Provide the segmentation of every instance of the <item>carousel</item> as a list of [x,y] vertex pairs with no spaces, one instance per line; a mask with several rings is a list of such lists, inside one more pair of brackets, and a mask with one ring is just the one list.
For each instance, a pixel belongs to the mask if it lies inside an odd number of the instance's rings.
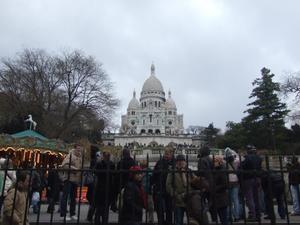
[[15,166],[23,168],[27,168],[28,166],[41,167],[48,167],[52,165],[59,164],[61,163],[67,153],[68,153],[69,145],[60,140],[52,139],[47,138],[35,131],[37,123],[32,120],[32,116],[30,114],[29,117],[25,122],[29,123],[29,129],[11,135],[7,134],[0,134],[0,158],[11,158]]

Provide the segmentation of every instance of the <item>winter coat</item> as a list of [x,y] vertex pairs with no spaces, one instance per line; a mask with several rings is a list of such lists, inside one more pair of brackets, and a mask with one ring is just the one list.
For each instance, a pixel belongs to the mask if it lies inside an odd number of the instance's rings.
[[186,207],[186,196],[189,190],[190,191],[191,191],[191,187],[189,183],[191,180],[191,175],[188,179],[187,173],[185,172],[180,172],[175,171],[174,173],[169,173],[167,177],[166,184],[166,190],[168,194],[172,197],[174,197],[176,207]]
[[209,155],[205,155],[205,156],[199,158],[198,163],[198,176],[206,178],[209,183],[211,184],[212,180],[212,174],[211,172],[213,168],[213,164],[212,159]]
[[33,171],[31,181],[32,185],[31,186],[32,189],[30,190],[33,192],[41,192],[45,185],[45,182],[43,180],[41,175],[39,171]]
[[[8,191],[7,195],[4,200],[3,215],[3,221],[2,225],[23,225],[24,220],[24,218],[26,222],[25,225],[30,225],[26,217],[26,220],[25,217],[27,209],[26,199],[27,201],[27,191],[25,191],[17,190],[15,198],[15,188],[13,188]],[[14,214],[13,215],[11,219],[12,212]],[[11,220],[12,218],[12,223],[11,224]]]
[[225,171],[221,171],[226,169],[225,168],[224,166],[218,166],[220,167],[215,167],[215,172],[213,178],[213,186],[210,187],[212,190],[213,195],[212,196],[213,207],[218,208],[216,209],[226,207],[229,205],[228,193],[227,176],[227,175]]
[[145,193],[149,195],[152,195],[151,184],[152,170],[150,168],[146,168],[146,170],[143,177],[142,182]]
[[107,161],[103,160],[96,164],[96,172],[97,182],[95,192],[95,199],[96,205],[105,205],[106,200],[109,206],[112,200],[115,195],[114,191],[114,174],[115,166],[112,161]]
[[7,170],[6,176],[5,179],[4,191],[3,195],[6,196],[8,192],[8,191],[13,185],[16,181],[16,172],[12,170]]
[[144,198],[144,193],[142,188],[142,184],[130,180],[125,187],[123,197],[123,206],[121,210],[120,221],[121,219],[121,224],[124,223],[129,224],[140,223],[142,222],[144,203],[145,199]]
[[261,184],[265,194],[270,194],[272,193],[274,197],[275,195],[276,194],[282,194],[284,193],[284,189],[285,183],[283,177],[282,177],[280,172],[275,172],[271,170],[267,171],[265,171],[261,177]]
[[300,165],[298,162],[287,166],[287,168],[289,172],[288,176],[289,184],[292,185],[299,185],[300,183]]
[[229,172],[230,170],[230,173],[228,173],[228,178],[229,186],[230,188],[234,187],[239,186],[238,171],[238,161],[227,162],[227,168]]
[[53,169],[50,169],[48,173],[47,184],[47,196],[56,200],[58,200],[59,196],[59,191],[61,188],[62,184],[59,178],[59,176],[57,171],[54,167]]
[[192,176],[191,183],[192,189],[188,194],[186,198],[187,204],[186,202],[187,207],[186,208],[188,216],[189,214],[190,220],[190,224],[205,225],[209,224],[208,223],[208,218],[207,213],[209,206],[208,201],[205,195],[206,192],[209,188],[207,180],[203,177]]
[[[260,176],[261,174],[258,172],[262,170],[262,161],[261,157],[255,154],[248,154],[247,156],[246,154],[244,161],[242,161],[241,166],[242,170],[245,170],[241,172],[244,180],[249,179],[255,178]],[[258,173],[254,173],[254,170],[258,171],[256,172]]]
[[[77,156],[74,154],[74,150],[71,150],[69,154],[67,155],[63,161],[61,166],[63,169],[78,170],[82,168],[82,156]],[[69,171],[71,172],[65,171],[66,172],[65,177],[63,180],[64,181],[68,179],[69,177],[69,181],[79,184],[81,180],[81,172],[79,171]]]
[[151,182],[153,185],[154,190],[154,194],[158,194],[159,192],[162,196],[163,195],[167,194],[166,189],[166,183],[167,177],[170,172],[173,165],[173,160],[167,160],[163,158],[156,163],[156,164],[154,168]]
[[209,224],[208,219],[208,214],[207,216],[208,208],[208,203],[206,199],[203,194],[204,194],[202,191],[198,190],[193,190],[189,192],[187,196],[187,213],[189,216],[190,224],[208,225]]
[[115,182],[117,187],[115,188],[120,188],[120,190],[126,185],[129,179],[129,174],[130,173],[125,171],[127,170],[129,171],[130,167],[131,167],[137,164],[136,163],[134,159],[129,156],[127,157],[123,157],[125,158],[121,159],[117,166],[117,169],[120,170],[126,170],[122,172],[121,171],[119,176],[116,176],[116,178]]

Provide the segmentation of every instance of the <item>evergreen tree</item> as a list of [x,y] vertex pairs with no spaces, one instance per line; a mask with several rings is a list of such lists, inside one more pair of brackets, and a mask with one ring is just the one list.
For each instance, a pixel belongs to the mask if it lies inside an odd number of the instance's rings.
[[214,127],[213,123],[211,123],[208,125],[209,126],[205,128],[202,133],[204,137],[206,144],[207,145],[211,147],[215,147],[216,146],[216,142],[217,134],[219,133],[220,129]]
[[224,135],[219,139],[218,146],[220,148],[224,148],[229,147],[235,149],[240,149],[244,148],[247,143],[246,140],[245,135],[245,131],[243,126],[242,123],[237,123],[230,121],[229,120],[226,124],[226,130]]
[[269,69],[263,68],[261,71],[261,77],[254,80],[255,81],[251,84],[256,87],[253,89],[251,94],[249,98],[255,100],[246,106],[251,107],[244,112],[249,114],[242,120],[243,125],[247,133],[247,137],[250,143],[257,145],[257,147],[276,149],[276,141],[280,141],[281,136],[284,129],[284,119],[288,112],[287,108],[285,103],[280,102],[278,97],[278,93],[280,90],[280,85],[272,80],[275,74],[271,74]]

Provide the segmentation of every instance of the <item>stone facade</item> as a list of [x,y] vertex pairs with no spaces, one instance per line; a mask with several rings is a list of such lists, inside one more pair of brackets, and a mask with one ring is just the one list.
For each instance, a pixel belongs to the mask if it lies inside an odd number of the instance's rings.
[[121,133],[128,135],[152,134],[161,135],[176,135],[183,134],[184,130],[183,123],[183,115],[177,114],[177,108],[175,103],[171,96],[171,92],[169,91],[167,100],[165,94],[163,87],[161,83],[155,74],[155,68],[153,64],[151,66],[151,73],[150,77],[146,80],[143,86],[139,101],[136,97],[136,91],[133,92],[133,97],[129,103],[127,110],[127,114],[122,116]]
[[154,146],[158,145],[165,146],[172,144],[185,145],[183,146],[195,145],[199,146],[202,144],[200,138],[193,138],[197,133],[189,134],[184,133],[183,119],[183,115],[177,113],[177,108],[175,102],[172,98],[170,90],[168,93],[168,98],[166,98],[162,84],[155,74],[155,68],[153,64],[151,66],[151,73],[144,83],[141,91],[139,100],[137,99],[135,90],[133,96],[128,105],[127,113],[121,117],[121,126],[120,133],[111,135],[109,138],[103,138],[103,142],[110,145],[123,146],[130,144],[137,144],[140,146]]
[[148,134],[142,135],[122,135],[118,134],[120,135],[115,135],[114,140],[114,144],[118,146],[125,146],[126,144],[133,143],[138,143],[139,145],[150,146],[154,146],[161,145],[166,146],[170,144],[181,144],[192,145],[193,143],[192,137],[189,135],[181,135],[175,136],[169,135],[171,136],[161,135],[146,135]]

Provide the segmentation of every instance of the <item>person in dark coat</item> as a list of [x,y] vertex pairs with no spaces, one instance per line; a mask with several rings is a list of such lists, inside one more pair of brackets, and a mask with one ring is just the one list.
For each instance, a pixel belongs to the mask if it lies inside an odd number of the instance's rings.
[[194,176],[191,180],[191,185],[192,189],[189,192],[187,196],[187,213],[189,217],[189,224],[192,225],[207,225],[209,224],[207,212],[208,212],[208,202],[204,195],[207,191],[209,187],[207,180],[202,177]]
[[300,163],[298,162],[298,158],[295,156],[293,156],[290,163],[287,164],[287,169],[289,173],[288,175],[288,179],[291,193],[292,197],[293,205],[293,211],[291,212],[291,216],[299,216],[300,214],[300,170]]
[[124,188],[127,183],[129,179],[129,174],[128,170],[133,166],[138,164],[136,162],[130,155],[130,150],[125,148],[124,150],[123,148],[122,156],[121,160],[118,162],[117,169],[120,170],[125,170],[120,172],[121,175],[122,176],[117,178],[120,179],[116,181],[119,182],[120,186],[120,189]]
[[[213,162],[211,157],[210,156],[211,151],[209,147],[207,146],[205,146],[200,149],[198,157],[199,158],[198,163],[198,170],[197,174],[198,176],[203,178],[208,182],[208,186],[211,187],[213,183],[213,176],[212,172],[214,165],[213,167]],[[212,189],[210,188],[204,193],[203,194],[203,198],[206,198],[208,202],[209,208],[210,213],[213,221],[216,221],[217,217],[216,212],[211,208],[212,202],[212,194],[213,196]]]
[[33,209],[33,213],[37,214],[38,212],[40,202],[41,194],[42,191],[45,186],[45,178],[42,174],[40,170],[33,170],[31,180],[31,187],[30,196],[31,204]]
[[106,152],[103,152],[103,160],[102,160],[96,164],[96,168],[97,184],[95,190],[95,204],[96,208],[95,221],[95,225],[106,224],[108,223],[109,215],[109,208],[114,198],[115,194],[112,190],[114,186],[113,179],[113,172],[115,169],[115,167],[113,163],[110,159],[110,153]]
[[130,169],[130,176],[128,181],[124,189],[123,198],[123,205],[121,210],[120,219],[121,225],[140,225],[142,224],[143,212],[143,208],[145,208],[147,199],[146,200],[146,195],[143,189],[142,181],[143,175],[142,170],[140,166],[132,166]]
[[228,209],[229,203],[228,192],[228,188],[227,175],[225,171],[226,170],[226,166],[224,165],[223,158],[219,156],[215,156],[214,159],[214,169],[213,182],[213,186],[211,187],[213,194],[214,192],[212,201],[213,203],[212,207],[214,208],[218,215],[221,223],[223,225],[228,225]]
[[55,203],[58,201],[59,197],[59,193],[62,188],[61,185],[62,187],[61,181],[60,181],[57,169],[57,166],[51,164],[48,172],[47,191],[47,196],[48,204],[47,213],[53,213],[55,209]]
[[114,211],[118,210],[115,208],[117,208],[116,204],[118,196],[121,192],[121,191],[125,186],[127,183],[129,179],[129,170],[131,166],[137,165],[136,161],[130,156],[130,150],[126,148],[124,148],[122,154],[121,160],[119,161],[117,165],[117,169],[119,173],[115,176],[115,186],[113,191],[115,194],[114,199],[112,203],[112,210]]
[[262,183],[262,187],[264,191],[264,200],[266,204],[266,215],[263,219],[271,219],[273,214],[273,207],[274,209],[273,199],[275,198],[277,203],[278,209],[278,213],[281,219],[285,219],[285,215],[284,196],[284,191],[285,183],[283,178],[280,173],[270,170],[264,172],[262,177],[261,178]]
[[258,221],[260,217],[261,211],[261,207],[259,203],[259,199],[261,198],[260,194],[262,189],[261,184],[260,172],[262,172],[262,161],[261,157],[256,154],[256,149],[254,146],[250,145],[248,146],[247,147],[247,154],[245,157],[244,161],[241,162],[241,166],[242,172],[241,177],[243,192],[246,200],[246,204],[249,210],[248,220],[251,221]]
[[89,205],[89,207],[87,217],[87,221],[92,222],[95,212],[96,207],[95,206],[95,190],[97,182],[96,175],[95,177],[94,171],[96,168],[97,163],[100,163],[102,159],[102,155],[100,151],[97,151],[95,154],[94,158],[91,160],[90,167],[91,171],[86,172],[85,177],[85,184],[87,187],[88,188],[87,193],[87,197],[86,195]]
[[166,190],[166,182],[168,174],[169,173],[170,173],[173,166],[175,169],[175,164],[173,155],[173,151],[171,148],[167,148],[164,153],[163,158],[158,161],[155,166],[153,172],[152,179],[151,183],[153,184],[153,193],[155,212],[156,210],[158,220],[158,224],[171,225],[172,223],[172,212],[173,208],[172,204],[173,200]]

